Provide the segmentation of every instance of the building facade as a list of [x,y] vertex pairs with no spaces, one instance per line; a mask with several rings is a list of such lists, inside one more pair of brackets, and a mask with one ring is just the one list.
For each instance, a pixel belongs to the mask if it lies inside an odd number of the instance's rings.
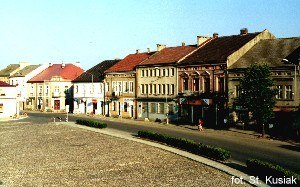
[[107,60],[100,63],[88,70],[72,81],[74,89],[74,113],[91,114],[101,115],[105,115],[105,99],[104,95],[105,91],[104,80],[105,76],[103,72],[121,60]]
[[69,109],[69,111],[73,111],[73,85],[71,81],[79,76],[84,72],[81,68],[73,64],[52,64],[50,63],[48,68],[43,71],[28,81],[29,84],[27,89],[29,98],[28,97],[27,103],[28,109],[34,110],[38,110],[52,112],[64,112]]
[[19,107],[17,97],[17,91],[16,87],[8,84],[4,82],[0,81],[0,118],[15,117],[17,117],[19,114]]
[[275,38],[269,31],[265,30],[261,32],[253,33],[248,33],[248,29],[242,29],[239,35],[225,36],[219,37],[217,33],[214,33],[212,38],[198,47],[198,49],[178,64],[178,79],[179,95],[178,102],[180,111],[179,113],[183,121],[187,121],[190,123],[195,123],[202,117],[206,125],[216,126],[224,124],[224,120],[226,117],[228,101],[228,68],[233,64],[261,40]]
[[146,59],[154,53],[149,51],[145,53],[141,53],[138,49],[135,54],[131,54],[127,56],[123,59],[107,70],[105,71],[106,75],[105,80],[105,93],[106,115],[116,117],[135,118],[137,117],[136,110],[137,105],[136,100],[136,65],[140,63]]
[[177,81],[178,77],[177,70],[177,66],[178,62],[194,51],[198,47],[196,45],[188,46],[183,43],[182,46],[174,47],[167,47],[164,45],[157,44],[157,52],[142,62],[137,66],[137,100],[138,104],[137,111],[138,118],[145,119],[160,121],[164,120],[168,122],[170,120],[177,121],[178,113],[177,100],[178,92]]

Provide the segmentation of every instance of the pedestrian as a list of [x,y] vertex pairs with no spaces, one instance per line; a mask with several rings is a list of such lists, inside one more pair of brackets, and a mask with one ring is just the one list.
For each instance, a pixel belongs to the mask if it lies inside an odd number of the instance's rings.
[[199,117],[198,125],[198,129],[199,131],[203,131],[203,126],[202,128],[203,124],[203,120],[200,118]]

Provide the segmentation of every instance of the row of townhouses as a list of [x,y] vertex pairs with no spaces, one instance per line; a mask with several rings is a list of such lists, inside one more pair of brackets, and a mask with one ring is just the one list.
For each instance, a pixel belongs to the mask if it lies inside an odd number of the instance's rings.
[[230,109],[235,110],[237,114],[236,118],[241,118],[244,113],[242,109],[238,107],[233,108],[234,99],[239,96],[239,82],[246,68],[255,63],[264,63],[270,66],[272,73],[272,77],[275,81],[278,92],[276,98],[277,102],[274,111],[294,111],[299,109],[300,98],[299,71],[300,38],[277,38],[267,30],[260,32],[248,33],[248,29],[241,29],[239,34],[228,36],[220,36],[215,32],[212,37],[198,36],[194,46],[183,43],[179,46],[173,47],[157,44],[157,50],[142,52],[138,50],[133,54],[129,54],[125,58],[118,60],[105,60],[85,72],[75,63],[54,64],[34,66],[27,64],[11,65],[0,72],[0,80],[14,85],[18,88],[19,102],[20,108],[56,112],[69,110],[74,113],[95,114],[116,117],[171,121],[182,120],[193,124],[201,117],[207,122],[217,125],[222,124]]

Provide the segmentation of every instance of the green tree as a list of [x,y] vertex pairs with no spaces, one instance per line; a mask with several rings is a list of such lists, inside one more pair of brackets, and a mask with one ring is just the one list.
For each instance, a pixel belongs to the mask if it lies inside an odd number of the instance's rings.
[[275,107],[275,96],[277,92],[274,88],[274,83],[271,77],[271,73],[268,65],[264,64],[254,64],[247,68],[243,77],[240,82],[240,94],[236,101],[238,105],[240,105],[248,109],[249,112],[251,112],[253,117],[256,121],[257,125],[262,126],[262,136],[266,135],[265,134],[264,126],[269,119],[274,115],[273,110],[274,105]]

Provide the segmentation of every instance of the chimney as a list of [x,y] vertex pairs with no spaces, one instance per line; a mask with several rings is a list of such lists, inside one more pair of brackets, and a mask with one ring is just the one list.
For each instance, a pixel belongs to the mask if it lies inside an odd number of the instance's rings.
[[72,64],[76,66],[80,68],[81,68],[81,66],[80,62],[76,62]]
[[248,33],[248,29],[246,28],[242,28],[240,31],[240,35],[247,35]]
[[213,33],[213,38],[218,38],[219,34],[217,33]]
[[184,42],[182,42],[182,46],[186,46],[186,43]]
[[49,61],[49,67],[53,66],[52,65],[51,61],[50,63]]
[[62,63],[61,66],[62,69],[65,68],[65,63]]
[[203,43],[207,41],[207,40],[211,38],[209,37],[201,36],[197,36],[197,46],[199,46]]
[[140,50],[138,48],[136,51],[136,54],[139,54],[140,52]]
[[150,53],[151,52],[150,48],[147,48],[147,52]]
[[166,48],[166,45],[161,44],[157,44],[157,51],[161,51],[162,49]]

